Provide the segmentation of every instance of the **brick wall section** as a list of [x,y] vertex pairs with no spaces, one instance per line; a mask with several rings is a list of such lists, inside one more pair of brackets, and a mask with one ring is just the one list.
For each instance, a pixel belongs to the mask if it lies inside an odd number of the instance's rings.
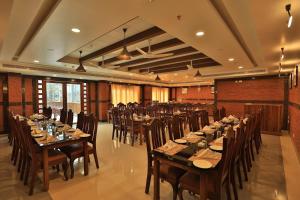
[[26,104],[25,107],[25,115],[28,116],[32,115],[33,113],[33,95],[32,97],[33,91],[32,78],[25,78],[25,102],[29,104]]
[[239,116],[244,116],[244,103],[254,103],[258,101],[261,103],[275,103],[282,104],[284,100],[284,79],[274,78],[265,78],[267,79],[242,80],[242,82],[236,82],[236,80],[220,80],[216,81],[217,95],[217,104],[218,108],[225,107],[228,114],[233,114]]
[[298,85],[297,87],[293,87],[293,88],[289,90],[289,123],[290,134],[293,141],[298,152],[299,157],[300,155],[300,128],[299,124],[300,120],[300,86]]
[[3,111],[3,86],[4,76],[1,75],[0,78],[0,131],[3,131],[4,129],[4,123],[3,118],[4,120]]
[[22,101],[22,76],[19,74],[8,74],[8,101],[10,105],[9,106],[9,110],[12,111],[17,114],[23,114]]
[[176,88],[176,99],[178,102],[189,103],[205,103],[207,102],[212,103],[214,100],[214,94],[210,92],[212,92],[211,86],[195,86],[191,87],[187,87],[187,94],[182,94],[182,87]]
[[89,113],[97,114],[96,113],[96,83],[92,82],[87,84],[89,84],[89,90],[88,88],[89,96],[90,105],[89,108]]

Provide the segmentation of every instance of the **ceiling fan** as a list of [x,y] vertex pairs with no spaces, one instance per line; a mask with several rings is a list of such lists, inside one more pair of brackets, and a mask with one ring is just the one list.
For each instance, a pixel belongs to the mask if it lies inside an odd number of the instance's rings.
[[155,53],[151,51],[151,38],[150,40],[149,38],[148,43],[149,41],[148,52],[146,52],[141,49],[137,47],[136,50],[141,53],[144,58],[159,58],[168,57],[174,55],[173,53]]
[[186,65],[188,68],[190,70],[194,68],[192,61],[191,59],[190,64]]

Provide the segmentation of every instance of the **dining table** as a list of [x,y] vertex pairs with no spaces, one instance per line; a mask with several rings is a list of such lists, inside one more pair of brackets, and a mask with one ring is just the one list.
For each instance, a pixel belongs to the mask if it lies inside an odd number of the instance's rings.
[[[182,169],[186,171],[200,176],[200,183],[199,187],[200,191],[200,200],[205,200],[209,198],[213,199],[214,192],[212,188],[206,189],[210,178],[213,178],[212,174],[220,169],[220,163],[222,156],[223,138],[226,134],[227,127],[231,126],[237,123],[230,123],[214,122],[212,124],[197,132],[193,132],[189,133],[179,140],[176,141],[181,141],[183,140],[182,144],[178,144],[178,142],[169,140],[168,142],[175,143],[183,148],[176,147],[175,150],[168,152],[162,150],[163,146],[153,150],[152,152],[154,165],[153,164],[154,188],[154,193],[153,200],[160,200],[160,167],[161,163],[165,164]],[[202,168],[194,164],[194,161],[198,159],[205,160],[212,162],[212,166],[208,168]],[[188,140],[188,137],[193,134],[199,136],[198,140],[194,137],[191,138],[194,140]],[[208,156],[201,156],[205,152],[211,153],[211,158],[208,158]],[[219,145],[220,149],[214,149],[210,148],[210,147]],[[221,126],[215,126],[219,124]]]
[[48,192],[49,186],[49,177],[48,154],[49,149],[55,149],[74,144],[82,143],[84,155],[84,175],[87,176],[89,172],[88,165],[88,145],[87,145],[89,138],[89,134],[84,133],[76,128],[76,130],[69,126],[70,125],[60,123],[52,120],[34,121],[28,120],[28,125],[30,125],[32,130],[31,134],[38,147],[39,147],[42,153],[43,165],[43,176],[44,190]]

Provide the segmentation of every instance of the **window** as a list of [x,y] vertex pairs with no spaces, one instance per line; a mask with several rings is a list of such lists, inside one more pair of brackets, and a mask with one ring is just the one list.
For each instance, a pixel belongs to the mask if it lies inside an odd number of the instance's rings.
[[140,102],[140,87],[138,86],[124,85],[112,84],[111,87],[112,102],[115,106],[116,105],[121,102],[122,103],[126,104],[130,102]]
[[169,100],[169,90],[168,88],[152,87],[152,101],[164,102],[168,102]]

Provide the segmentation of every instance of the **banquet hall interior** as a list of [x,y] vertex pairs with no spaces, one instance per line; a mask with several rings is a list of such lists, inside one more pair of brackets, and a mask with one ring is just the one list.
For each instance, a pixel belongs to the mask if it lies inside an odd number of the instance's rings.
[[84,199],[127,200],[193,200],[197,199],[206,200],[232,199],[237,200],[300,200],[299,180],[300,174],[300,93],[298,69],[300,62],[300,0],[292,0],[98,0],[0,0],[0,200],[61,200],[65,199],[80,200]]

